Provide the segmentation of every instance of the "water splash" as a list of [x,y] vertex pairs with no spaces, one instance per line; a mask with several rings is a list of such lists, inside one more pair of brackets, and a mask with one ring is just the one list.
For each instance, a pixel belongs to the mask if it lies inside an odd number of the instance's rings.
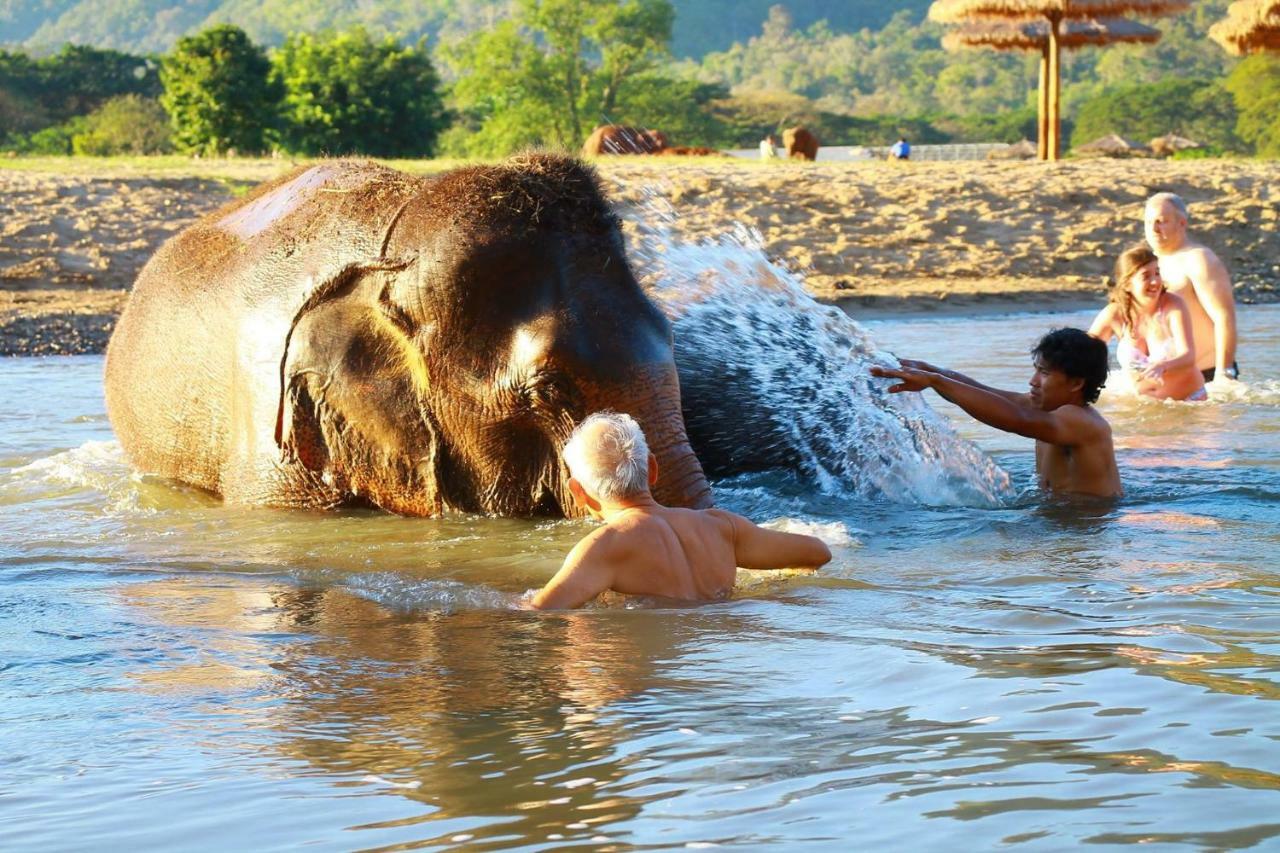
[[768,259],[759,232],[737,223],[719,238],[694,244],[678,240],[672,228],[677,214],[651,190],[630,224],[630,254],[641,282],[673,321],[687,428],[694,448],[711,476],[775,468],[794,471],[827,494],[935,505],[998,505],[1013,495],[1008,473],[963,439],[916,394],[889,395],[886,382],[868,373],[870,365],[897,365],[895,357],[881,351],[862,326],[838,309],[817,302],[805,292],[800,276]]
[[132,472],[117,441],[90,440],[78,447],[33,460],[0,475],[0,506],[16,505],[51,500],[62,497],[79,496],[99,504],[105,512],[142,512],[139,488],[141,476]]

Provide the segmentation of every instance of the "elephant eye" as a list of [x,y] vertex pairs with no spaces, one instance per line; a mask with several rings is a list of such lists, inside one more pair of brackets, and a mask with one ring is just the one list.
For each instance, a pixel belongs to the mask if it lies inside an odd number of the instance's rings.
[[567,376],[553,371],[539,371],[531,376],[525,387],[527,399],[534,408],[562,410],[575,407],[578,399],[577,389]]
[[405,309],[392,298],[389,287],[382,289],[379,299],[379,304],[385,316],[405,334],[411,336],[415,333],[415,324],[413,319]]

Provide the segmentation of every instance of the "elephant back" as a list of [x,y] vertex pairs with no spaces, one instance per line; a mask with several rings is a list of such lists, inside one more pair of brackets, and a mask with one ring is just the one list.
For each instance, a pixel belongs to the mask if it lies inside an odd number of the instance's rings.
[[109,417],[127,455],[138,468],[224,494],[228,467],[254,456],[273,435],[280,364],[292,318],[316,289],[351,265],[380,259],[398,215],[424,181],[365,161],[328,161],[293,171],[216,210],[168,240],[142,269],[108,346],[105,385]]

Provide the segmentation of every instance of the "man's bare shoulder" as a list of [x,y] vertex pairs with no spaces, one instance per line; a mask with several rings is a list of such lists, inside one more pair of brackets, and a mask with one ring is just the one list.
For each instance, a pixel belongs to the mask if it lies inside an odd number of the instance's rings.
[[1087,405],[1066,404],[1054,409],[1052,413],[1062,426],[1080,441],[1093,440],[1111,435],[1111,428],[1109,423],[1094,407]]
[[590,557],[593,561],[603,561],[623,557],[634,548],[636,525],[632,520],[624,518],[612,521],[595,529],[580,541],[573,550],[578,558]]
[[1171,258],[1175,263],[1180,271],[1194,278],[1212,272],[1225,269],[1225,265],[1214,251],[1208,247],[1198,243],[1189,243],[1175,253]]

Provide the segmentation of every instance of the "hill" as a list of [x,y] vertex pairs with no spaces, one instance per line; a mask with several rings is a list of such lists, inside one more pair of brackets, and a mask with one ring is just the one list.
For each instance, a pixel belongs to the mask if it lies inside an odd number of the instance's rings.
[[[166,52],[179,37],[214,23],[231,22],[243,27],[256,42],[275,46],[290,32],[363,25],[375,32],[392,32],[411,40],[424,35],[432,39],[482,27],[500,17],[509,3],[500,0],[380,0],[376,4],[349,0],[95,0],[0,0],[0,29],[5,44],[38,53],[49,53],[69,42],[138,53]],[[695,59],[758,34],[771,6],[779,0],[674,0],[677,16],[672,46],[676,56]],[[887,3],[876,0],[788,0],[785,4],[799,28],[825,19],[835,31],[851,32],[882,27],[894,13],[905,9],[921,17],[930,0],[903,0]]]

